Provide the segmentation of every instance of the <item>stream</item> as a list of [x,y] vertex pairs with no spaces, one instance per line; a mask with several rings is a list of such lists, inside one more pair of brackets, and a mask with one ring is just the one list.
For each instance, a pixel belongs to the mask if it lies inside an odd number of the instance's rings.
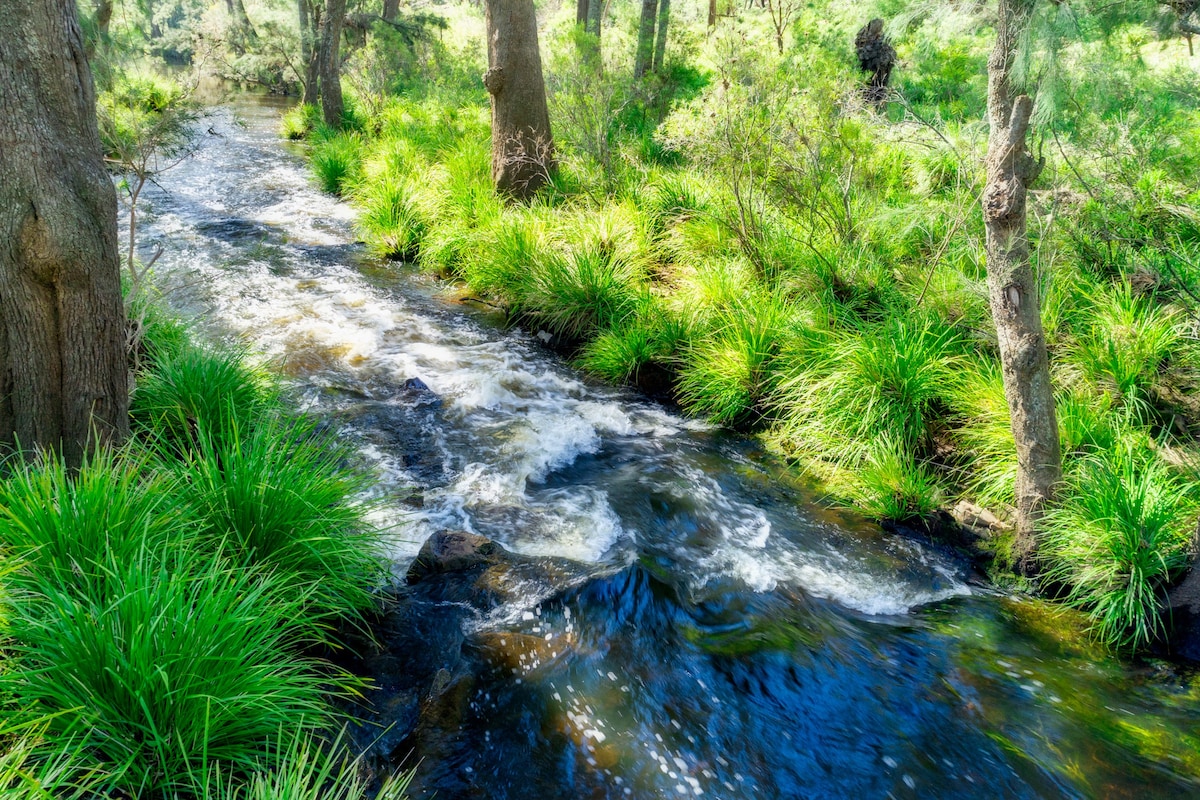
[[335,420],[377,476],[371,515],[387,532],[388,554],[399,578],[428,535],[446,527],[481,534],[522,555],[569,558],[587,565],[590,578],[554,596],[538,591],[465,623],[480,631],[544,641],[538,655],[479,682],[435,754],[417,752],[413,797],[552,798],[1200,797],[1200,686],[1187,669],[1159,662],[1127,664],[1106,657],[1079,635],[1077,618],[1045,604],[989,588],[956,556],[823,505],[818,492],[790,476],[751,439],[712,428],[632,393],[592,383],[525,333],[505,329],[494,313],[454,300],[450,289],[409,266],[370,259],[356,242],[353,209],[313,186],[298,150],[277,137],[281,100],[240,94],[200,121],[197,152],[146,190],[139,244],[147,256],[163,246],[154,281],[169,304],[215,339],[243,342],[285,373],[302,408]]

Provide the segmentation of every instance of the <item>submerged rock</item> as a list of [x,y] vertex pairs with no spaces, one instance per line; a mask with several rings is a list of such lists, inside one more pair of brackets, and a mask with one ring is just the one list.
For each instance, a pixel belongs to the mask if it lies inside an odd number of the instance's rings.
[[428,538],[410,567],[404,584],[392,588],[386,610],[363,629],[345,631],[346,647],[339,660],[344,667],[370,681],[371,688],[351,711],[358,722],[350,729],[369,773],[382,777],[410,765],[413,752],[432,762],[452,754],[456,733],[471,710],[479,688],[495,671],[524,672],[552,663],[574,645],[574,637],[562,634],[552,641],[513,629],[505,618],[494,618],[497,609],[554,603],[597,573],[594,567],[565,559],[519,555],[482,536],[459,530],[441,530]]
[[450,572],[460,572],[495,563],[508,551],[485,537],[461,531],[441,530],[427,539],[409,569],[405,579],[410,585],[415,584],[430,576]]

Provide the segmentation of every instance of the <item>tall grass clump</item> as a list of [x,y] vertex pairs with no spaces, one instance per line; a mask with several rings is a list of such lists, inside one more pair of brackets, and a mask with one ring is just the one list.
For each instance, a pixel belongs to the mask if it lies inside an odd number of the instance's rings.
[[537,289],[537,281],[543,264],[553,258],[551,227],[544,216],[536,209],[520,209],[496,218],[493,223],[480,231],[481,245],[461,267],[463,279],[472,290],[501,301],[513,316],[520,316],[528,305],[530,296]]
[[885,434],[869,444],[864,460],[854,471],[842,476],[841,482],[848,496],[867,516],[879,519],[906,522],[928,517],[942,505],[944,493],[937,477],[931,469],[915,460],[906,445],[895,437]]
[[1071,353],[1071,361],[1083,377],[1141,413],[1149,408],[1151,390],[1181,338],[1180,320],[1177,311],[1154,303],[1152,298],[1136,296],[1128,283],[1122,283],[1118,288],[1092,298],[1084,332]]
[[335,133],[318,138],[313,142],[309,156],[311,166],[321,188],[331,194],[342,194],[346,192],[361,173],[362,145],[361,137],[356,133]]
[[144,435],[159,439],[161,445],[183,453],[196,447],[198,431],[203,430],[210,439],[219,442],[232,435],[231,425],[249,426],[277,402],[275,390],[267,376],[249,365],[245,350],[187,345],[172,353],[163,353],[140,379],[131,399],[131,412],[135,425]]
[[193,509],[211,543],[238,563],[284,577],[303,599],[304,617],[318,624],[364,611],[374,603],[374,589],[382,579],[383,564],[376,533],[364,520],[364,509],[351,498],[364,488],[363,477],[349,466],[347,451],[331,435],[307,420],[286,418],[275,411],[248,428],[231,418],[219,425],[220,437],[203,427],[197,431],[197,447],[173,467],[180,480],[179,497]]
[[168,554],[148,548],[134,558],[109,557],[103,565],[106,592],[77,594],[50,580],[23,580],[15,597],[9,651],[15,661],[1,681],[26,706],[48,717],[48,734],[73,747],[83,761],[104,771],[106,787],[124,796],[168,796],[189,787],[188,775],[219,760],[247,773],[257,770],[271,738],[280,730],[315,730],[328,724],[331,717],[325,693],[338,682],[296,651],[304,644],[294,620],[305,612],[302,593],[284,590],[283,579],[198,551],[179,541]]
[[110,561],[129,562],[166,547],[168,543],[193,536],[197,528],[191,512],[177,499],[174,480],[149,470],[148,458],[99,450],[89,456],[77,472],[69,471],[61,459],[43,453],[36,462],[15,464],[0,485],[0,546],[23,563],[22,570],[42,581],[79,594],[99,591],[105,596]]
[[1048,512],[1041,555],[1047,565],[1046,576],[1070,586],[1068,601],[1083,608],[1090,617],[1094,634],[1110,647],[1136,651],[1161,636],[1165,629],[1161,616],[1165,587],[1192,557],[1200,482],[1187,479],[1153,455],[1122,447],[1115,452],[1098,453],[1082,458],[1071,472],[1061,506]]
[[816,353],[811,361],[798,363],[782,381],[780,390],[790,417],[785,422],[789,436],[800,449],[813,449],[835,460],[858,459],[865,445],[880,436],[891,435],[911,453],[931,452],[936,425],[943,416],[962,361],[962,345],[955,331],[933,321],[910,320],[898,316],[858,333],[845,333],[832,340],[826,349]]
[[73,800],[92,797],[101,776],[96,770],[89,770],[80,765],[72,748],[49,745],[46,740],[46,721],[39,719],[22,721],[9,720],[0,725],[0,791],[7,800]]
[[689,334],[688,322],[675,314],[655,295],[647,293],[641,297],[633,314],[610,329],[601,333],[585,345],[575,361],[579,367],[597,376],[615,383],[624,383],[637,380],[642,369],[653,362],[666,370],[674,370],[685,347]]
[[284,138],[295,141],[305,139],[321,122],[321,111],[316,105],[308,104],[300,104],[293,107],[283,114],[281,118],[280,129],[281,134]]
[[394,169],[387,169],[384,174],[359,186],[354,193],[354,200],[362,208],[357,221],[372,251],[384,257],[411,261],[416,258],[428,226],[428,214],[420,202],[421,186],[416,179],[402,174]]
[[345,744],[340,735],[330,742],[320,739],[309,732],[281,731],[273,745],[272,767],[254,774],[248,782],[239,781],[236,775],[229,775],[224,764],[218,764],[212,770],[197,776],[195,795],[210,800],[366,800],[370,797],[380,800],[402,800],[411,777],[410,773],[387,779],[377,792],[371,792],[358,759],[350,759],[344,754]]
[[679,383],[679,395],[686,409],[705,416],[715,424],[750,425],[759,423],[767,409],[769,397],[776,386],[782,365],[778,357],[786,340],[797,332],[795,308],[771,294],[760,291],[738,299],[705,320],[705,335],[692,339],[684,356]]

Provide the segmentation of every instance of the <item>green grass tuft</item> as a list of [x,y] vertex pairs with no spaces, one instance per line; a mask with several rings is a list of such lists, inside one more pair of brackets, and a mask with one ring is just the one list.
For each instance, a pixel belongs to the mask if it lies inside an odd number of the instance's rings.
[[106,561],[105,594],[83,597],[52,582],[32,580],[14,602],[10,651],[15,661],[3,682],[24,704],[49,717],[48,731],[61,741],[73,740],[80,758],[106,771],[108,788],[129,797],[187,790],[189,774],[219,760],[246,772],[256,770],[272,737],[281,729],[312,730],[328,724],[331,712],[324,698],[331,678],[295,652],[300,643],[293,620],[304,613],[301,592],[283,590],[283,580],[193,550],[181,541],[167,553],[145,552],[138,558],[119,560],[115,553]]
[[337,133],[322,137],[313,143],[310,155],[310,163],[322,189],[331,194],[342,194],[346,192],[361,173],[362,141],[357,133]]
[[1188,563],[1194,533],[1200,482],[1186,479],[1151,454],[1136,454],[1125,446],[1114,452],[1085,456],[1071,472],[1061,506],[1047,514],[1041,557],[1047,565],[1047,576],[1070,585],[1069,601],[1087,610],[1095,636],[1115,649],[1136,650],[1159,638],[1164,631],[1161,613],[1165,585]]
[[198,430],[196,450],[175,466],[181,484],[180,497],[193,508],[211,539],[233,559],[285,577],[305,599],[305,618],[317,624],[365,610],[374,603],[373,589],[383,578],[383,563],[376,532],[363,520],[364,508],[350,499],[363,488],[362,477],[348,466],[348,452],[328,433],[318,430],[312,422],[269,414],[252,427],[242,427],[235,419],[219,424],[220,437],[213,437],[205,427]]
[[245,351],[187,346],[172,354],[165,354],[155,362],[154,368],[142,377],[132,398],[131,411],[135,424],[144,434],[161,440],[160,444],[184,452],[195,448],[197,431],[204,430],[210,439],[221,440],[232,433],[226,428],[233,423],[248,429],[274,400],[275,392],[266,376],[248,366]]

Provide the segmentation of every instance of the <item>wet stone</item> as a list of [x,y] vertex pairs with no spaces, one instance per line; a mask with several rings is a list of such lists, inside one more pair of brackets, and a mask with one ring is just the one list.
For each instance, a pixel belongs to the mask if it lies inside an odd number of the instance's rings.
[[485,537],[461,531],[441,530],[427,539],[409,569],[406,578],[408,584],[415,584],[432,575],[453,572],[462,572],[495,563],[504,549]]

